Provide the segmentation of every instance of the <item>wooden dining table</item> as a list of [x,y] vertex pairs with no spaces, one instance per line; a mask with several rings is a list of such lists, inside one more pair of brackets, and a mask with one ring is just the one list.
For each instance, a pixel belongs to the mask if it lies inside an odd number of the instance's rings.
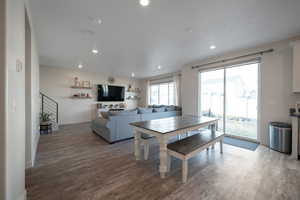
[[161,178],[165,178],[167,171],[167,161],[168,157],[167,152],[167,145],[170,139],[175,136],[185,134],[191,131],[199,130],[200,128],[209,127],[213,132],[216,131],[217,124],[219,119],[210,117],[200,116],[187,115],[172,117],[165,118],[146,121],[136,122],[129,124],[133,127],[134,133],[134,153],[136,160],[141,160],[141,137],[142,133],[148,134],[157,138],[160,146],[159,156],[160,160],[159,170]]

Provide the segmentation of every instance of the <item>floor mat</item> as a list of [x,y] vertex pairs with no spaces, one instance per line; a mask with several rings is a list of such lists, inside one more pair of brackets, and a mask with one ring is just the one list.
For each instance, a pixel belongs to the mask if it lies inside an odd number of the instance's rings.
[[229,137],[224,137],[224,143],[227,144],[238,147],[253,151],[255,151],[259,145],[259,144],[256,143],[243,140]]

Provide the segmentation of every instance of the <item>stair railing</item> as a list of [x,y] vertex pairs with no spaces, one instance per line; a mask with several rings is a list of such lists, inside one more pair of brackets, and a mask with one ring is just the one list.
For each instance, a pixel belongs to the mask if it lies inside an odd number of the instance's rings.
[[47,113],[52,114],[52,115],[51,119],[58,124],[58,102],[53,99],[50,97],[41,92],[40,91],[41,105],[41,113]]

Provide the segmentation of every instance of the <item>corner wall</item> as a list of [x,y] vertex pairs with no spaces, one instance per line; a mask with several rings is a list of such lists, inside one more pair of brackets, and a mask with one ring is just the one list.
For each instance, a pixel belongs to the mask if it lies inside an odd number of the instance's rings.
[[265,49],[274,48],[275,52],[263,55],[261,65],[261,95],[260,104],[261,104],[259,128],[259,139],[262,144],[268,145],[268,122],[274,121],[291,122],[289,115],[289,108],[294,106],[295,102],[300,99],[300,95],[292,93],[292,49],[290,45],[290,41],[283,41],[251,49],[239,51],[219,56],[213,59],[208,59],[190,64],[182,69],[182,94],[183,114],[189,114],[198,115],[198,109],[199,87],[197,70],[190,68],[196,64],[202,64],[218,60],[232,57],[258,51]]
[[[96,116],[96,108],[97,100],[96,102],[97,91],[95,85],[98,84],[109,84],[107,80],[109,76],[102,73],[85,72],[84,69],[81,70],[77,68],[64,68],[60,67],[40,66],[40,84],[41,92],[57,101],[59,105],[59,124],[69,124],[87,122],[92,121]],[[128,84],[131,84],[133,88],[141,88],[140,80],[119,77],[115,77],[115,83],[111,85],[118,85],[125,86],[127,91]],[[77,77],[81,80],[91,81],[93,85],[93,90],[84,90],[72,89],[71,86],[74,85],[74,78]],[[70,98],[73,94],[80,92],[91,93],[94,99],[74,99]],[[135,108],[139,105],[139,101],[130,100],[126,100],[127,108]],[[103,102],[103,104],[115,104],[121,102]]]

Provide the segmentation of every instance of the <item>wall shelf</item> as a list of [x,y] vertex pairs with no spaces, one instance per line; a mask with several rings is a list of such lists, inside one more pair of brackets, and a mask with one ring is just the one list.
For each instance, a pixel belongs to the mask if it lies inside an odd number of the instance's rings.
[[76,89],[92,89],[92,87],[85,87],[75,86],[71,86],[71,88]]
[[91,97],[85,97],[75,96],[71,96],[72,99],[94,99]]

